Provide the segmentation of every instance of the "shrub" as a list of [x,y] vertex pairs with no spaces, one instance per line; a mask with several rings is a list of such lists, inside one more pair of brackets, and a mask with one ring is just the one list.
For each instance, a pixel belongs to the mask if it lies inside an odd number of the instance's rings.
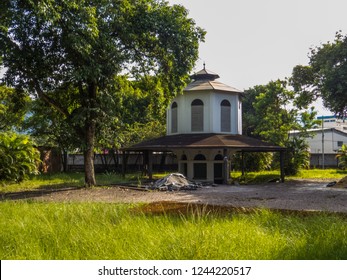
[[343,169],[344,170],[346,169],[347,165],[347,147],[344,143],[339,151],[337,155],[336,156],[337,160],[338,158],[338,164],[339,168]]
[[287,149],[285,155],[285,165],[284,167],[286,176],[287,175],[294,175],[298,174],[298,173],[301,168],[305,168],[307,169],[309,168],[310,160],[310,155],[309,148],[308,144],[304,138],[293,137],[286,143],[286,147]]
[[[251,152],[247,152],[249,153],[244,153],[244,160],[243,158],[244,163],[245,171],[251,172],[269,170],[271,169],[271,164],[273,160],[273,153],[269,152],[257,152],[259,153]],[[236,153],[233,160],[234,164],[234,168],[237,170],[241,170],[242,168],[242,154],[240,153]]]
[[33,143],[29,137],[25,135],[22,135],[11,132],[0,132],[0,181],[12,181],[19,182],[25,179],[29,174],[33,174],[37,173],[37,166],[40,160],[40,155],[37,149],[33,145]]

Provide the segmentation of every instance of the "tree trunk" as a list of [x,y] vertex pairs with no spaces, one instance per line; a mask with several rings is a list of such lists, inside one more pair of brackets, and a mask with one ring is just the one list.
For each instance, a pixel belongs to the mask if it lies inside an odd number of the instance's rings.
[[88,110],[87,117],[85,121],[85,142],[86,144],[84,154],[85,180],[85,187],[91,187],[96,185],[95,173],[94,166],[94,149],[96,133],[96,117],[95,113],[96,103],[96,95],[97,87],[95,83],[91,82],[88,86],[87,93],[88,97],[85,101],[87,106],[85,106]]
[[63,161],[62,159],[63,163],[63,172],[66,173],[68,168],[68,154],[67,150],[63,149]]
[[86,148],[84,152],[84,158],[85,178],[85,187],[91,187],[96,185],[95,173],[94,166],[94,150],[95,130],[95,122],[93,122],[86,126],[86,144],[87,144]]

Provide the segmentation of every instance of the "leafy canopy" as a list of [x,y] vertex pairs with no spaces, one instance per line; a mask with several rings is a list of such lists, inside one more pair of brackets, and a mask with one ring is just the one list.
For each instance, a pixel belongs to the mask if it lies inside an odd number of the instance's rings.
[[311,49],[309,65],[307,66],[298,65],[294,67],[291,82],[296,92],[300,93],[302,97],[302,101],[307,100],[312,101],[318,97],[322,97],[325,106],[333,112],[341,117],[346,115],[347,109],[347,36],[343,36],[341,32],[337,32],[334,41],[326,43]]
[[[282,146],[287,148],[286,155],[285,170],[286,174],[296,174],[300,167],[307,167],[309,160],[308,146],[305,138],[311,135],[309,129],[313,128],[317,125],[316,114],[312,107],[305,110],[300,110],[292,105],[299,102],[300,95],[289,89],[286,81],[276,80],[278,81],[272,81],[265,85],[259,85],[249,89],[245,93],[243,104],[243,130],[246,135],[258,138],[277,145]],[[290,132],[295,130],[301,132],[295,137],[290,137]],[[258,160],[259,164],[261,158],[256,158],[252,155],[253,161]]]
[[[105,101],[114,98],[114,93],[110,91],[117,76],[127,74],[128,78],[139,81],[146,76],[154,76],[158,79],[161,91],[165,97],[171,97],[180,92],[198,57],[198,45],[204,38],[205,32],[195,25],[194,21],[188,17],[188,11],[181,5],[169,6],[167,2],[159,0],[41,0],[36,1],[14,0],[0,1],[0,9],[2,13],[0,20],[0,55],[3,64],[7,69],[5,80],[7,84],[17,88],[26,90],[35,97],[43,101],[51,109],[56,110],[75,132],[85,152],[86,184],[91,185],[95,184],[93,161],[93,153],[97,139],[97,131],[107,131],[107,126],[100,126],[109,114],[110,108]],[[123,126],[122,119],[113,119],[116,125]],[[117,104],[116,108],[120,110],[124,109]],[[122,114],[115,114],[116,118]]]
[[30,100],[23,91],[15,91],[15,89],[9,88],[3,85],[0,85],[0,131],[5,131],[13,129],[19,129],[24,119]]

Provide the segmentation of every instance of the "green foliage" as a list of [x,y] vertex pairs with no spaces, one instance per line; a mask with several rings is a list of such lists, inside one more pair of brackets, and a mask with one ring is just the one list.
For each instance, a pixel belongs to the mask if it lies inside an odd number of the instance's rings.
[[51,110],[47,110],[47,108],[42,100],[38,99],[33,100],[29,108],[29,113],[24,122],[23,123],[23,128],[34,138],[36,143],[41,146],[52,147],[58,147],[63,151],[67,151],[72,150],[77,148],[81,148],[80,142],[82,141],[69,122],[69,120],[56,110],[52,108]]
[[108,90],[104,97],[100,101],[101,107],[103,111],[102,121],[97,125],[98,129],[97,132],[98,146],[102,148],[109,148],[118,149],[122,147],[127,147],[148,138],[152,138],[160,136],[165,132],[165,120],[166,108],[170,98],[164,94],[160,81],[157,77],[145,76],[138,80],[130,81],[127,76],[118,76]]
[[23,91],[10,88],[0,84],[0,131],[5,131],[13,129],[19,129],[24,119],[25,114],[27,111],[28,104],[30,103],[30,99]]
[[328,42],[317,47],[311,49],[309,66],[303,66],[299,65],[294,68],[292,78],[291,80],[295,90],[302,95],[302,99],[313,100],[320,96],[322,97],[325,106],[332,111],[342,117],[346,115],[347,107],[347,36],[342,36],[341,31],[336,33],[335,40],[332,42]]
[[[269,170],[271,167],[273,159],[273,153],[269,152],[263,152],[261,153],[244,153],[244,158],[243,158],[245,169],[246,167],[245,171],[258,171]],[[242,153],[238,153],[234,155],[234,160],[233,158],[232,162],[235,163],[234,167],[237,171],[242,169]]]
[[347,145],[343,144],[341,148],[339,150],[337,156],[336,154],[336,158],[338,159],[338,166],[342,169],[346,169],[347,165]]
[[[44,102],[47,110],[54,108],[74,131],[84,151],[86,180],[86,185],[95,185],[93,161],[93,152],[98,139],[97,132],[106,133],[114,126],[123,127],[121,114],[114,114],[114,118],[108,119],[110,107],[104,104],[114,104],[117,100],[108,103],[110,97],[114,98],[114,94],[109,92],[110,86],[114,84],[116,77],[125,73],[133,80],[140,81],[147,76],[157,76],[161,91],[155,91],[159,100],[163,96],[172,97],[181,91],[198,57],[199,42],[204,40],[205,31],[195,25],[194,20],[188,18],[188,11],[181,5],[169,6],[168,2],[158,0],[126,1],[110,0],[87,1],[83,0],[32,1],[10,0],[0,2],[1,15],[0,20],[0,54],[3,66],[7,68],[4,80],[11,86],[24,89]],[[155,106],[162,104],[157,102],[150,111],[157,114]],[[122,106],[114,106],[119,110],[123,110]]]
[[[255,137],[274,144],[287,148],[285,160],[285,171],[287,175],[297,173],[299,169],[307,166],[309,158],[308,147],[305,138],[312,136],[308,130],[316,127],[318,123],[315,119],[316,113],[313,108],[307,108],[307,104],[305,104],[295,92],[288,89],[286,81],[277,80],[269,82],[267,85],[258,85],[246,91],[243,103],[243,131],[249,136]],[[290,105],[296,103],[300,103],[302,108],[306,107],[306,110],[300,110]],[[290,131],[297,131],[295,138],[289,137]],[[276,158],[278,163],[278,156]]]
[[305,168],[303,169],[308,169],[310,164],[310,157],[309,146],[306,140],[306,139],[298,137],[291,137],[287,142],[286,147],[287,149],[285,155],[285,163],[284,170],[286,175],[293,175],[298,174],[299,170]]
[[296,110],[287,108],[286,107],[293,98],[295,93],[286,89],[286,82],[278,80],[274,82],[272,81],[265,86],[256,86],[255,88],[257,92],[253,105],[255,108],[255,117],[257,118],[258,124],[255,130],[255,133],[265,140],[278,145],[284,145],[286,140],[288,137],[288,132],[296,127]]
[[33,145],[33,143],[28,136],[8,132],[6,133],[0,133],[0,181],[12,181],[19,182],[25,179],[30,174],[36,174],[38,164],[40,160],[40,156],[38,151]]
[[286,89],[286,82],[278,80],[269,82],[267,85],[259,85],[247,90],[243,102],[243,120],[244,130],[247,135],[263,139],[277,145],[284,145],[288,137],[288,132],[296,128],[297,124],[296,120],[297,114],[297,110],[287,108],[288,104],[294,99],[294,93]]
[[262,210],[247,214],[240,212],[226,213],[199,208],[193,205],[187,206],[187,214],[166,213],[162,215],[155,215],[144,212],[140,205],[132,205],[105,203],[45,203],[8,201],[1,203],[0,210],[3,215],[0,221],[0,259],[28,259],[49,260],[62,259],[73,260],[124,259],[128,260],[207,259],[227,260],[234,259],[244,260],[287,259],[345,259],[347,252],[347,243],[346,239],[347,229],[345,218],[335,215],[321,214],[291,215]]

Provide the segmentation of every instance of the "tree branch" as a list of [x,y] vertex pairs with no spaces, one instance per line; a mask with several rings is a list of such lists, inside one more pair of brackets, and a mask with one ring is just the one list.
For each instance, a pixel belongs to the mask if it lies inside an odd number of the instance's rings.
[[38,97],[48,104],[53,107],[65,116],[67,117],[70,115],[67,109],[62,107],[59,103],[44,93],[39,84],[37,80],[34,79],[33,84],[34,82],[34,87],[38,95]]

